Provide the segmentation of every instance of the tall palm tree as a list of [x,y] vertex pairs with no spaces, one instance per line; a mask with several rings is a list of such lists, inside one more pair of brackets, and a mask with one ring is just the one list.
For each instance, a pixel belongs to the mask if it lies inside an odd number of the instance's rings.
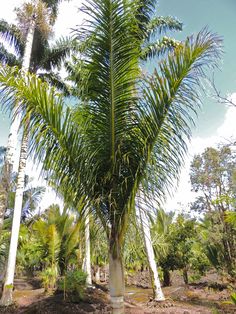
[[[138,26],[142,33],[140,37],[140,47],[142,51],[140,56],[142,67],[145,65],[145,61],[161,56],[174,49],[179,43],[173,39],[165,36],[165,37],[159,39],[159,37],[168,31],[178,31],[182,30],[182,23],[175,18],[158,16],[154,15],[154,11],[157,3],[155,0],[151,1],[142,0],[140,1],[136,16],[138,22]],[[145,219],[146,222],[140,225],[145,226],[143,231],[144,241],[150,245],[145,245],[147,257],[150,265],[149,269],[154,271],[150,271],[152,277],[154,298],[156,300],[163,300],[164,298],[160,285],[160,280],[159,280],[154,258],[153,250],[149,248],[151,244],[149,234],[147,220]],[[67,62],[66,67],[70,75],[69,77],[73,83],[78,84],[78,87],[73,91],[76,96],[78,92],[78,88],[80,89],[81,69],[81,60],[73,56],[72,62]],[[86,43],[85,40],[85,45],[90,42],[89,37]],[[90,275],[90,267],[86,272]],[[146,215],[142,215],[143,220]],[[89,258],[89,252],[86,256]],[[90,277],[88,274],[87,281]],[[90,227],[88,223],[86,227]],[[84,264],[88,266],[88,262]],[[86,234],[89,234],[88,230]],[[158,286],[158,289],[154,288]]]
[[[50,35],[52,26],[55,20],[56,14],[57,13],[56,8],[59,2],[58,0],[53,1],[46,1],[36,0],[29,3],[25,3],[22,8],[17,9],[17,16],[19,21],[19,25],[23,26],[22,31],[23,35],[25,31],[26,44],[25,42],[24,53],[22,63],[22,68],[24,72],[30,71],[32,66],[35,72],[37,69],[35,59],[37,60],[38,54],[34,52],[40,48],[40,44]],[[10,245],[8,261],[4,286],[1,302],[4,306],[12,303],[12,294],[14,274],[16,259],[16,255],[18,240],[20,225],[21,213],[23,201],[24,180],[28,150],[28,126],[24,125],[21,147],[19,165],[15,201],[12,228],[11,240]],[[11,172],[12,164],[10,161],[13,154],[8,151],[7,156],[4,169],[4,179],[6,190],[8,193],[9,189],[9,179]],[[6,193],[2,203],[1,210],[5,212],[7,200],[7,194]],[[13,127],[14,131],[17,129],[15,124],[17,120],[16,118],[13,122]],[[34,58],[32,58],[32,53],[34,53]],[[11,148],[10,144],[7,148]]]
[[31,148],[37,158],[42,161],[44,170],[55,179],[57,185],[63,184],[74,197],[74,201],[79,202],[85,195],[103,224],[109,243],[109,283],[113,313],[124,313],[124,279],[122,257],[122,246],[130,214],[134,210],[136,194],[141,184],[152,188],[148,173],[152,173],[159,190],[153,189],[159,196],[163,195],[166,188],[176,176],[186,150],[186,141],[191,132],[190,127],[199,97],[198,88],[201,78],[205,76],[205,69],[215,64],[214,60],[220,56],[220,38],[204,29],[195,37],[190,37],[179,45],[169,54],[167,59],[160,62],[151,76],[141,73],[139,63],[142,52],[140,48],[144,35],[137,16],[140,9],[140,1],[108,0],[90,0],[83,10],[89,14],[89,19],[78,34],[79,38],[85,41],[89,39],[89,43],[81,54],[80,67],[79,104],[72,109],[64,106],[63,99],[52,89],[32,75],[28,75],[26,80],[14,69],[1,69],[0,81],[6,92],[17,100],[24,113],[23,122],[29,121],[31,133]]

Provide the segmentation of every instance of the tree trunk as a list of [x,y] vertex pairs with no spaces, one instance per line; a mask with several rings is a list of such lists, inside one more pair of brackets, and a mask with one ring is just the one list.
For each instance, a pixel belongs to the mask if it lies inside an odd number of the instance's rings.
[[10,131],[8,136],[8,140],[6,154],[3,167],[1,176],[0,189],[0,233],[1,233],[3,225],[5,213],[7,208],[9,189],[10,191],[10,185],[11,177],[13,169],[14,161],[14,157],[16,152],[17,142],[17,137],[20,124],[20,118],[14,115],[13,113],[13,119],[10,127]]
[[150,274],[152,283],[154,300],[159,301],[164,301],[165,299],[164,295],[162,291],[160,282],[158,274],[155,260],[153,247],[152,244],[149,223],[146,213],[142,210],[140,208],[140,214],[142,229],[143,229],[144,239],[147,257],[148,259]]
[[188,272],[186,267],[184,267],[183,271],[183,275],[184,283],[187,284],[188,284]]
[[169,269],[165,269],[164,267],[163,272],[163,285],[164,287],[168,287],[171,286],[171,280],[170,273]]
[[109,249],[109,287],[112,310],[112,314],[124,314],[124,290],[125,292],[124,283],[124,273],[121,254],[121,249],[119,243],[115,239],[111,238],[110,240]]
[[13,219],[10,244],[8,259],[6,274],[3,291],[1,300],[1,304],[6,306],[13,303],[12,295],[14,278],[16,259],[18,241],[20,226],[21,215],[24,185],[25,172],[27,156],[28,138],[26,134],[24,134],[22,142],[20,157],[19,169],[17,183],[16,194],[15,199]]
[[90,247],[90,234],[89,217],[89,212],[87,209],[85,212],[85,250],[84,267],[84,271],[87,275],[86,283],[88,287],[92,285],[91,268],[91,264]]
[[95,282],[99,284],[100,282],[100,267],[98,266],[96,266],[95,275]]
[[[17,249],[20,226],[20,223],[22,208],[25,175],[27,155],[28,145],[28,126],[25,126],[22,140],[19,165],[17,183],[15,199],[13,219],[11,236],[7,267],[2,296],[1,300],[1,304],[5,306],[9,305],[13,303],[12,293],[13,289],[14,276],[15,270]],[[32,48],[35,28],[35,20],[33,17],[27,36],[26,45],[22,67],[25,72],[29,70]]]

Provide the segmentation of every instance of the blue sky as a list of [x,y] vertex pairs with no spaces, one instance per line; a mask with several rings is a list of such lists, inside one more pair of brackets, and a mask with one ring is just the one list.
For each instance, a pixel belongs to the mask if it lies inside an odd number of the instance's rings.
[[[187,36],[200,31],[203,27],[207,26],[211,31],[216,32],[224,39],[224,54],[220,65],[220,69],[216,71],[215,76],[216,85],[223,94],[231,94],[236,92],[236,64],[235,60],[236,50],[236,20],[235,16],[236,12],[236,0],[159,0],[159,5],[157,9],[158,15],[169,15],[177,17],[184,25],[183,32],[171,34],[177,39],[182,40]],[[206,146],[213,145],[225,138],[235,134],[236,108],[228,108],[209,97],[202,97],[203,105],[196,122],[196,127],[193,131],[193,137],[191,145],[189,147],[190,152],[189,156],[186,160],[186,165],[181,176],[179,192],[175,196],[174,203],[172,202],[170,206],[179,201],[183,201],[182,194],[186,189],[190,190],[188,179],[189,164],[193,154],[201,152]],[[77,13],[77,8],[81,1],[77,0],[73,0],[68,3],[66,2],[61,5],[59,18],[56,25],[55,34],[57,37],[61,34],[67,34],[70,32],[69,28],[81,23],[81,14]],[[13,8],[21,4],[24,0],[8,0],[1,9],[0,13],[0,17],[8,20],[12,22],[14,17]],[[0,145],[6,145],[9,128],[9,116],[0,112]],[[187,202],[191,200],[191,192],[185,201]]]
[[[236,12],[236,0],[177,0],[160,0],[158,13],[162,15],[170,15],[175,16],[184,23],[184,27],[183,32],[174,35],[177,39],[182,39],[191,34],[200,31],[203,27],[207,26],[211,31],[216,32],[224,39],[224,53],[222,61],[220,65],[220,71],[216,71],[215,75],[215,79],[217,86],[222,92],[224,94],[236,91],[236,64],[235,60],[236,50],[236,37],[235,33],[236,27],[236,20],[235,16]],[[203,107],[201,112],[199,112],[199,117],[194,131],[194,135],[198,135],[202,137],[207,137],[213,134],[218,127],[223,123],[227,109],[223,106],[218,104],[212,99],[203,98]]]

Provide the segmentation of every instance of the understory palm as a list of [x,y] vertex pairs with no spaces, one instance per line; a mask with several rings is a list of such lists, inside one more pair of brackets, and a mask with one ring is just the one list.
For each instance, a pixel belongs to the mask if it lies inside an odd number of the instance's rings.
[[[24,111],[24,121],[27,122],[30,113],[31,147],[37,159],[43,162],[44,171],[53,177],[57,185],[66,187],[69,195],[73,195],[73,202],[79,202],[85,197],[100,219],[106,232],[109,243],[109,280],[111,299],[114,313],[123,313],[124,278],[121,252],[125,233],[129,222],[130,213],[134,211],[136,194],[141,184],[150,187],[159,198],[163,195],[167,186],[177,175],[186,147],[186,141],[190,134],[190,126],[199,98],[197,89],[206,67],[212,66],[220,53],[219,38],[205,30],[199,33],[195,38],[191,37],[179,45],[169,54],[167,59],[160,62],[151,76],[141,73],[139,63],[142,52],[141,45],[144,35],[137,16],[143,1],[101,0],[91,0],[84,9],[91,17],[78,33],[78,37],[88,43],[81,54],[78,88],[79,97],[77,106],[72,109],[65,107],[62,96],[32,75],[25,80],[17,70],[1,69],[0,80],[6,92],[17,100]],[[153,188],[152,183],[159,189]]]

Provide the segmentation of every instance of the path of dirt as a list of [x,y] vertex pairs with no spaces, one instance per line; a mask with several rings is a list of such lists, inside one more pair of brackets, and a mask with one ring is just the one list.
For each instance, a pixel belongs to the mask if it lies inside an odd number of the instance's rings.
[[[185,286],[164,288],[164,292],[168,300],[160,304],[150,300],[151,289],[143,289],[135,287],[127,287],[125,302],[126,314],[152,314],[156,313],[163,314],[236,314],[236,307],[224,303],[229,297],[229,291],[226,289],[218,290],[210,289],[202,285],[195,285],[191,286]],[[67,314],[78,313],[83,314],[87,313],[96,314],[110,314],[111,310],[107,293],[104,288],[89,289],[84,300],[77,303],[73,303],[63,299],[63,294],[59,294],[51,295],[45,294],[43,289],[38,289],[37,284],[21,280],[16,285],[17,289],[13,292],[16,303],[14,307],[4,308],[0,308],[0,313],[15,314]]]

